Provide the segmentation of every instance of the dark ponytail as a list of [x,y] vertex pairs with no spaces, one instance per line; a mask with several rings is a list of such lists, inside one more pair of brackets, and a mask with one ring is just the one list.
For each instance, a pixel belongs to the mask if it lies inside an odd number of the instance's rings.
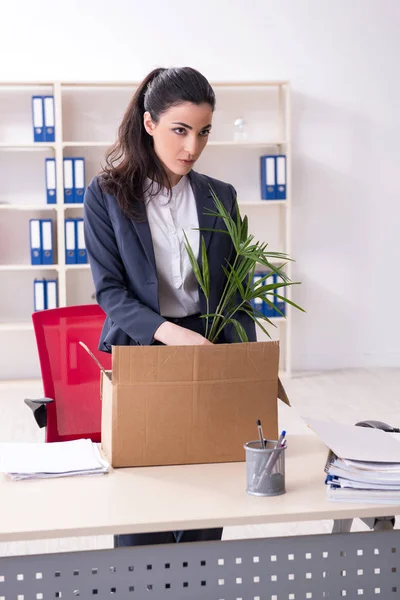
[[150,72],[138,87],[127,108],[119,128],[117,141],[106,154],[106,164],[101,174],[101,186],[104,191],[115,196],[122,212],[130,218],[139,219],[143,216],[142,208],[145,180],[147,176],[158,185],[152,187],[152,192],[157,194],[162,186],[170,189],[167,174],[153,147],[153,138],[146,132],[143,122],[144,112],[149,111],[154,124],[158,122],[161,115],[173,106],[186,102],[197,104],[208,103],[214,111],[215,105],[215,96],[212,88],[205,77],[194,69],[186,67],[183,68],[157,68]]

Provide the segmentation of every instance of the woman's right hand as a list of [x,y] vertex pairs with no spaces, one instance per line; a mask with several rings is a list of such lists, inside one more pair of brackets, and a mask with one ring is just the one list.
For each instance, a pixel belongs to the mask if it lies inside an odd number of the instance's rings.
[[175,324],[168,321],[166,321],[159,326],[154,335],[155,339],[166,345],[212,345],[212,343],[199,333],[193,331]]

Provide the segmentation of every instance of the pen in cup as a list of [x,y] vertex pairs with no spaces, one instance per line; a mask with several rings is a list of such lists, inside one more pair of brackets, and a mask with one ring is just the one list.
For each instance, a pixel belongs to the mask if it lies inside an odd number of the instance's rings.
[[264,437],[261,422],[259,418],[257,421],[257,426],[260,439],[260,448],[265,449],[266,447],[266,442]]
[[[262,455],[257,456],[255,468],[253,474],[253,481],[260,478],[268,460],[268,456]],[[267,446],[267,442],[264,437],[263,431],[260,419],[256,421],[260,442],[260,449],[264,450]]]
[[[279,452],[274,451],[270,456],[263,475],[265,477],[269,476],[272,472],[274,466],[279,456]],[[274,450],[284,447],[285,443],[286,430],[283,430],[278,440]]]

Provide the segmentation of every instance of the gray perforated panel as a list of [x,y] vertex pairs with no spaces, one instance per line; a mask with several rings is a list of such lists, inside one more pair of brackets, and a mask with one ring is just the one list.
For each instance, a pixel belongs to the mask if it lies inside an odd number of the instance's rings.
[[289,600],[358,598],[380,600],[400,598],[400,531],[307,536],[152,546],[98,551],[4,558],[0,559],[0,600],[10,600],[91,599],[95,600],[115,598],[161,600],[201,599],[224,600]]

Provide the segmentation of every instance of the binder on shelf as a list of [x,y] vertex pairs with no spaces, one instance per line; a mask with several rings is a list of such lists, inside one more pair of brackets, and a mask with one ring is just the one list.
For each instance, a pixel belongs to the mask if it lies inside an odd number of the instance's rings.
[[73,169],[73,158],[64,158],[63,161],[64,183],[64,203],[74,203],[74,192]]
[[42,142],[45,140],[44,121],[44,105],[42,96],[32,96],[32,122],[33,126],[34,142]]
[[276,199],[282,200],[286,199],[286,155],[277,155],[276,158]]
[[55,158],[45,158],[45,170],[46,188],[46,192],[47,204],[56,204],[57,200],[56,195],[56,165]]
[[52,219],[40,219],[41,233],[41,239],[42,243],[41,252],[41,264],[46,265],[53,264],[54,255],[53,250],[53,244]]
[[30,240],[31,262],[32,265],[38,265],[42,264],[41,247],[42,249],[41,232],[41,227],[40,220],[36,219],[30,219]]
[[[282,300],[276,297],[274,299],[274,303],[277,308],[283,315],[284,316],[286,315],[286,303]],[[281,296],[286,297],[285,289],[283,286],[282,288],[277,288],[275,292]],[[282,283],[284,282],[283,278],[277,275],[275,275],[276,281],[276,283]],[[282,315],[276,311],[275,316],[279,317],[282,316]]]
[[46,306],[46,285],[44,279],[34,279],[34,312],[38,311],[45,310]]
[[55,142],[55,121],[54,100],[54,96],[43,96],[44,110],[44,141],[49,142]]
[[76,219],[76,229],[75,236],[77,248],[77,264],[85,264],[88,262],[84,236],[84,223],[83,219]]
[[85,158],[73,158],[73,168],[74,190],[74,203],[83,203],[84,198],[85,184]]
[[66,219],[65,222],[65,260],[66,264],[77,264],[77,257],[76,234],[76,228],[75,219]]
[[[263,314],[265,314],[264,311],[264,305],[265,305],[262,299],[260,298],[254,298],[251,302],[252,306]],[[260,274],[254,274],[253,279],[253,285],[256,286],[258,281],[261,279],[262,275]]]
[[264,200],[272,200],[276,199],[276,178],[275,155],[265,155],[260,157],[260,164],[261,186],[261,198]]
[[45,289],[46,305],[46,309],[53,309],[58,307],[58,294],[57,279],[47,280],[45,282],[46,291]]
[[[278,316],[273,306],[271,306],[265,303],[264,306],[264,315],[269,318],[272,318]],[[268,285],[277,283],[276,278],[277,277],[275,273],[271,273],[271,274],[265,282]],[[272,292],[268,294],[268,300],[274,305],[275,303],[275,299],[273,295],[273,290]]]

